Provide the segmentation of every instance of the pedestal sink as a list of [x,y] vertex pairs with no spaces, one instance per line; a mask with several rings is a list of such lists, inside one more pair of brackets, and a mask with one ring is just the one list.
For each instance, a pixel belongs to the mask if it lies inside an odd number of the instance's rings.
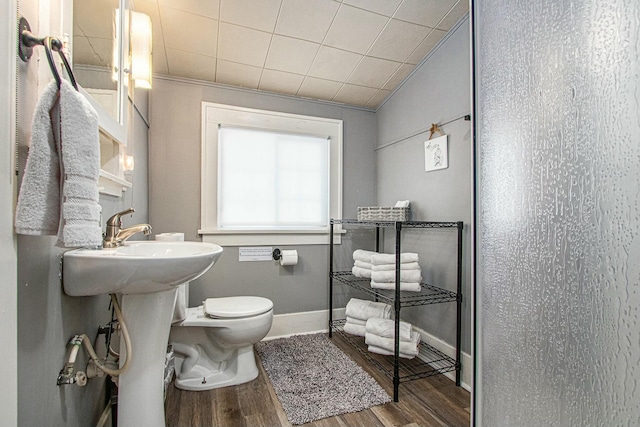
[[[197,278],[211,268],[224,250],[218,245],[199,242],[128,242],[119,248],[97,250],[81,249],[66,252],[63,256],[62,271],[64,292],[71,296],[85,296],[120,293],[123,316],[132,341],[131,360],[129,369],[119,377],[118,414],[118,427],[165,427],[163,392],[164,363],[177,286]],[[128,356],[121,353],[121,363]]]

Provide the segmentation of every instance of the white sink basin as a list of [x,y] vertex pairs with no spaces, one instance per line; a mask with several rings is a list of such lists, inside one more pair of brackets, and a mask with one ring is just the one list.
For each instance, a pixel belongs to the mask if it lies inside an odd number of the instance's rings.
[[63,284],[65,293],[70,296],[88,296],[113,293],[132,294],[141,294],[164,291],[198,277],[208,270],[221,255],[223,248],[215,244],[199,242],[165,241],[145,241],[143,242],[126,242],[124,246],[116,248],[99,250],[81,249],[66,252],[63,256]]

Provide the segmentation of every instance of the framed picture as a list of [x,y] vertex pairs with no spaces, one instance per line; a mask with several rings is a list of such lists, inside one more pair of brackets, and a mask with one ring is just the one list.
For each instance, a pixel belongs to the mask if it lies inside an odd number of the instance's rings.
[[439,137],[428,140],[424,142],[425,158],[425,172],[433,171],[448,168],[448,140],[447,134]]

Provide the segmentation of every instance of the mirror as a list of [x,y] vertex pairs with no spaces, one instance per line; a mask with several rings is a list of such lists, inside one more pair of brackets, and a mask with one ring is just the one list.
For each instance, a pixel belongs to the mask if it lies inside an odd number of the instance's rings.
[[129,98],[129,75],[127,71],[129,60],[129,36],[128,32],[129,0],[63,0],[63,29],[74,74],[79,86],[80,91],[94,107],[98,115],[100,131],[101,167],[99,182],[99,193],[120,197],[124,191],[132,186],[124,177],[123,161],[128,134]]
[[84,0],[73,2],[73,35],[72,44],[73,48],[72,65],[77,82],[104,108],[105,112],[115,120],[120,122],[119,83],[119,71],[117,43],[120,38],[115,31],[121,27],[117,21],[120,13],[119,0]]
[[107,133],[120,144],[127,145],[127,118],[128,86],[129,75],[125,72],[129,61],[128,18],[129,0],[65,0],[66,15],[68,18],[65,32],[70,42],[70,54],[73,71],[81,91],[98,111],[101,129]]

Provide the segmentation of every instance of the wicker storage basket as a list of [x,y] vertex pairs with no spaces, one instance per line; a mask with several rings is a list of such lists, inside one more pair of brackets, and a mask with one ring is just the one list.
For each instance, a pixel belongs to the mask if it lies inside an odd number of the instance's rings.
[[409,221],[410,215],[410,207],[403,208],[391,207],[358,207],[358,221]]

